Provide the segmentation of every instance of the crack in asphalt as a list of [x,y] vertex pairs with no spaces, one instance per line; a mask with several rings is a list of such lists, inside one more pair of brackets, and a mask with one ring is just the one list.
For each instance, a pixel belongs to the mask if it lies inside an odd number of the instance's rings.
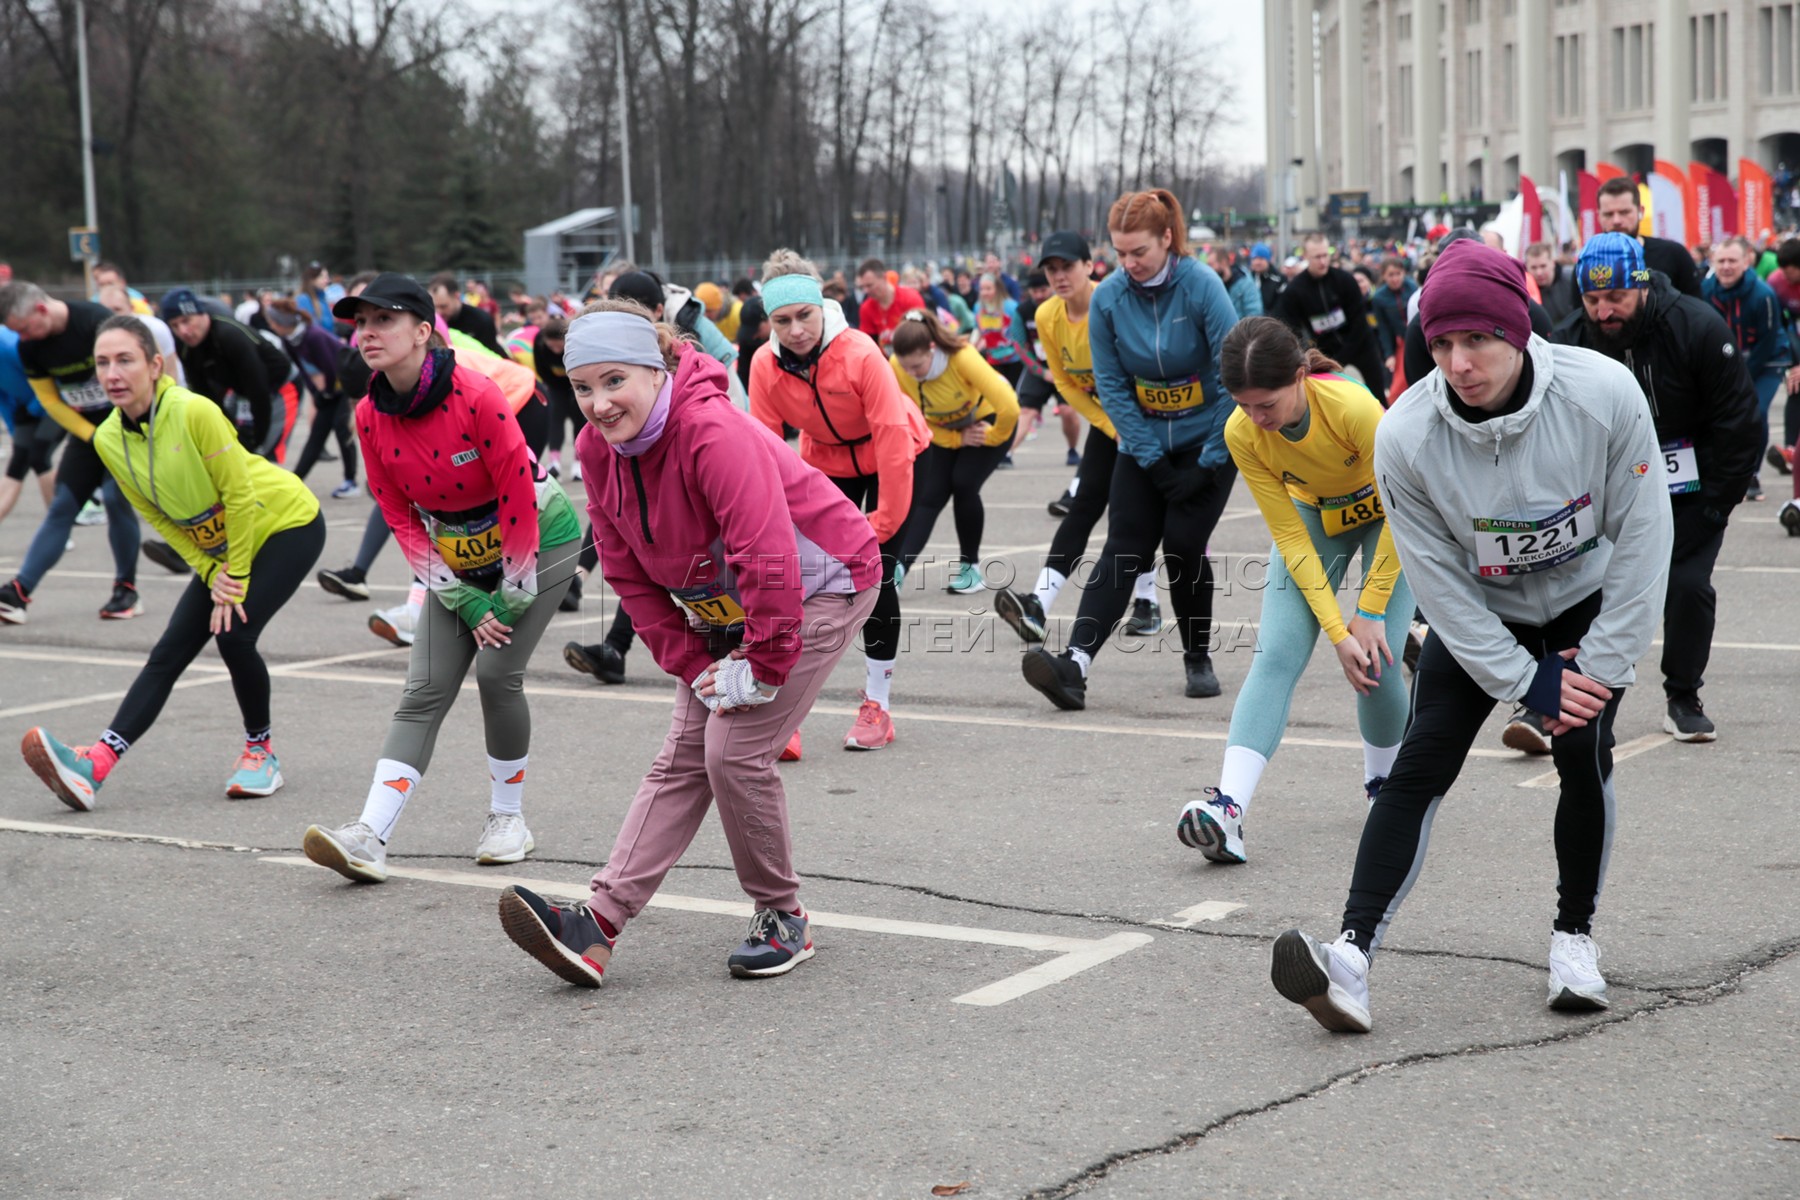
[[1289,1107],[1376,1075],[1432,1062],[1497,1054],[1519,1053],[1596,1036],[1620,1025],[1679,1010],[1705,1007],[1740,991],[1745,980],[1800,953],[1800,937],[1775,944],[1760,954],[1738,960],[1733,970],[1712,983],[1696,988],[1662,990],[1645,988],[1657,997],[1631,1012],[1604,1015],[1559,1034],[1510,1042],[1480,1043],[1443,1050],[1423,1051],[1349,1069],[1311,1086],[1264,1103],[1236,1110],[1156,1144],[1111,1153],[1061,1181],[1023,1193],[1022,1200],[1062,1200],[1092,1189],[1118,1169],[1134,1163],[1191,1149],[1213,1134],[1245,1123],[1256,1117]]

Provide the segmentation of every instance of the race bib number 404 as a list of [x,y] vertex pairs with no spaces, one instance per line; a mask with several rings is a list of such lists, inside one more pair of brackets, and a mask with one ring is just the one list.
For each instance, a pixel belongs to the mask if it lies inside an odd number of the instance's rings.
[[1551,568],[1592,550],[1598,545],[1597,521],[1591,507],[1591,495],[1584,495],[1554,514],[1538,520],[1478,518],[1473,522],[1479,576],[1491,577],[1530,573]]
[[467,522],[457,523],[438,522],[433,532],[433,540],[445,565],[459,576],[484,575],[497,571],[502,552],[502,542],[497,526],[497,513],[490,513]]
[[1701,486],[1698,470],[1696,452],[1692,441],[1685,439],[1680,439],[1660,445],[1664,460],[1668,490],[1674,496],[1700,491]]

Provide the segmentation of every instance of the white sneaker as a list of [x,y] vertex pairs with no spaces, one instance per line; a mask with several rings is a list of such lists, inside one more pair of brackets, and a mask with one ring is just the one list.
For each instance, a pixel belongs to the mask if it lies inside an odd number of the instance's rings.
[[398,646],[411,646],[414,641],[417,615],[409,604],[403,603],[392,608],[378,611],[368,618],[368,626],[372,632]]
[[1331,943],[1322,943],[1298,930],[1289,930],[1276,939],[1272,949],[1271,982],[1285,999],[1304,1006],[1325,1029],[1342,1032],[1368,1032],[1371,1028],[1367,983],[1369,960],[1350,939],[1354,936],[1347,932]]
[[582,472],[580,463],[578,458],[572,458],[570,474],[571,482],[582,482]]
[[1548,1004],[1551,1009],[1562,1011],[1595,1011],[1609,1008],[1606,983],[1598,969],[1599,950],[1589,935],[1553,931],[1549,960]]
[[1240,805],[1214,788],[1205,788],[1202,799],[1190,802],[1178,821],[1178,838],[1183,844],[1199,850],[1209,861],[1240,864],[1247,861],[1244,847],[1242,810]]
[[359,820],[337,829],[326,830],[316,825],[308,826],[303,839],[303,851],[311,861],[334,870],[355,882],[380,883],[386,881],[385,846],[369,825]]
[[535,849],[535,841],[520,815],[489,812],[475,853],[476,863],[483,865],[510,864],[520,862]]

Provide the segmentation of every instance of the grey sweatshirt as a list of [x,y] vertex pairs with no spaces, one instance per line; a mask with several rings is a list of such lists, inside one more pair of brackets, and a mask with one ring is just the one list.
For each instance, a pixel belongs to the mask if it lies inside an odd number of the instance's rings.
[[1474,424],[1453,411],[1442,372],[1436,370],[1408,388],[1377,427],[1375,462],[1383,500],[1403,569],[1434,633],[1482,689],[1498,700],[1519,702],[1530,688],[1540,664],[1502,625],[1504,621],[1540,627],[1597,590],[1603,593],[1603,608],[1581,641],[1576,666],[1607,687],[1628,686],[1661,621],[1673,535],[1664,461],[1641,391],[1629,370],[1599,353],[1548,343],[1534,334],[1527,345],[1534,375],[1530,397],[1518,411]]

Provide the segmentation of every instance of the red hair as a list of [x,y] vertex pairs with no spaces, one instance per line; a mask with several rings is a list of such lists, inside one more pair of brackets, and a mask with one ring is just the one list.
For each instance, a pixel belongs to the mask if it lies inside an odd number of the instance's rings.
[[1125,193],[1109,209],[1108,230],[1116,232],[1145,232],[1158,239],[1166,232],[1171,234],[1170,250],[1174,254],[1184,256],[1189,253],[1186,237],[1186,226],[1181,207],[1174,195],[1166,189],[1154,189],[1146,191]]

